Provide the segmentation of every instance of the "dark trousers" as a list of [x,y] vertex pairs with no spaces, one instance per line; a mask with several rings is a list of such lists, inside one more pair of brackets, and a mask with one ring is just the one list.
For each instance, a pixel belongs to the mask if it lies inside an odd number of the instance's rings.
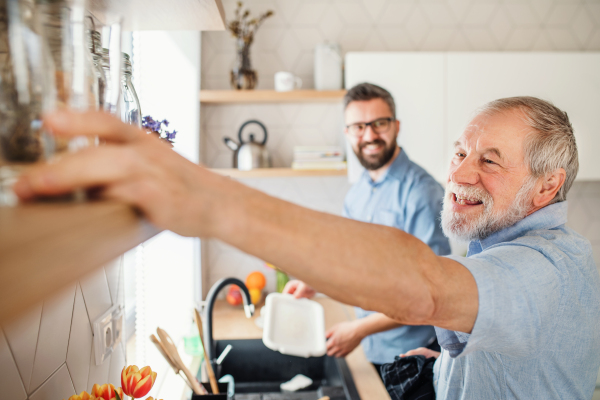
[[[429,345],[425,347],[427,348],[440,353],[441,349],[437,340],[437,338],[435,338],[433,342]],[[379,376],[382,380],[383,382],[382,371],[381,369],[384,364],[380,364],[372,363],[372,364],[375,368],[377,371]]]

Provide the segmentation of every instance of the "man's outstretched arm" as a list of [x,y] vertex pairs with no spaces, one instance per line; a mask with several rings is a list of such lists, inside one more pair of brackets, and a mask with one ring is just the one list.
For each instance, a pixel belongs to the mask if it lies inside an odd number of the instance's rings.
[[215,174],[184,159],[159,140],[106,114],[93,112],[81,114],[64,111],[46,118],[46,124],[55,134],[68,137],[82,135],[97,136],[107,144],[64,156],[58,162],[32,168],[16,183],[15,190],[24,201],[40,194],[48,195],[65,193],[77,188],[102,188],[103,197],[123,201],[138,207],[156,226],[187,236],[214,237],[276,265],[285,265],[288,272],[322,292],[342,302],[383,313],[403,324],[427,324],[470,333],[474,324],[478,307],[477,288],[473,277],[467,269],[457,262],[437,256],[423,242],[397,229],[359,222],[308,209],[274,198],[229,179]]

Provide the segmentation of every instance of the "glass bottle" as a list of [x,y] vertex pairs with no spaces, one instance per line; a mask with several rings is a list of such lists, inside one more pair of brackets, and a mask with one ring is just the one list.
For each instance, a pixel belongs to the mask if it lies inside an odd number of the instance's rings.
[[106,89],[107,91],[106,76],[102,64],[103,53],[102,52],[102,40],[101,33],[92,29],[88,34],[88,45],[92,56],[94,77],[94,83],[93,88],[94,94],[97,99],[98,109],[104,109]]
[[132,82],[132,66],[129,55],[125,53],[122,53],[123,59],[122,69],[123,75],[121,81],[121,88],[122,94],[120,104],[121,118],[124,122],[141,127],[142,116],[141,109],[138,97]]
[[53,107],[52,63],[49,58],[35,6],[33,0],[0,0],[0,206],[14,205],[18,202],[11,188],[19,174],[29,164],[45,160],[51,156],[53,148],[51,138],[42,131],[41,115],[45,112],[50,111]]

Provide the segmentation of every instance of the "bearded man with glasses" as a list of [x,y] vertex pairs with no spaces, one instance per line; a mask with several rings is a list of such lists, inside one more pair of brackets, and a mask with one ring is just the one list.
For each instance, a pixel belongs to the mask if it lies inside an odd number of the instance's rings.
[[[405,150],[398,146],[397,140],[400,130],[400,122],[395,117],[395,104],[390,92],[380,87],[366,82],[350,88],[344,99],[346,128],[345,133],[358,159],[365,170],[359,180],[350,190],[345,199],[343,214],[348,218],[397,228],[415,236],[425,243],[438,255],[446,255],[450,253],[449,243],[442,231],[439,218],[442,208],[443,188],[422,168],[409,159]],[[394,362],[394,357],[420,347],[439,350],[434,328],[428,325],[420,326],[403,325],[382,314],[356,307],[357,320],[336,325],[327,332],[327,348],[329,356],[344,357],[361,343],[366,356],[380,372],[382,364]],[[298,298],[314,296],[315,291],[303,282],[295,280],[288,283],[283,292],[293,294]],[[364,265],[366,271],[370,265]]]

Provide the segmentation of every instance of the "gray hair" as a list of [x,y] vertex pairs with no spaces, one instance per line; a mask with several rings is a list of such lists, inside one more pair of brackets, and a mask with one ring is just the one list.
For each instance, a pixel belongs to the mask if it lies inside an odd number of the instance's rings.
[[564,169],[566,173],[565,182],[550,204],[566,200],[567,194],[574,181],[579,169],[578,152],[575,138],[572,126],[567,114],[549,102],[535,97],[522,96],[516,97],[504,98],[492,101],[483,106],[478,112],[489,115],[517,109],[523,112],[523,120],[533,131],[527,137],[525,143],[525,161],[529,168],[532,177],[537,179],[546,176],[560,168]]
[[393,117],[396,118],[396,112],[394,99],[390,93],[382,87],[369,83],[362,83],[356,85],[350,89],[348,91],[344,97],[343,102],[345,111],[350,102],[357,101],[366,101],[379,98],[386,102],[389,107]]

